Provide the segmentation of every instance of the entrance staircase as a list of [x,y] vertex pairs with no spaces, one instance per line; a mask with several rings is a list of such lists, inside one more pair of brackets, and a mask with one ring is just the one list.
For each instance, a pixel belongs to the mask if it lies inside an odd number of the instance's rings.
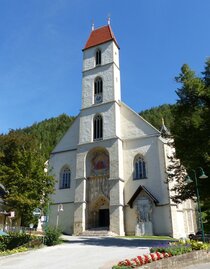
[[107,227],[102,227],[100,228],[94,228],[87,230],[86,230],[80,235],[84,236],[88,236],[103,237],[112,236],[116,236],[118,235],[114,233],[110,231],[109,231]]

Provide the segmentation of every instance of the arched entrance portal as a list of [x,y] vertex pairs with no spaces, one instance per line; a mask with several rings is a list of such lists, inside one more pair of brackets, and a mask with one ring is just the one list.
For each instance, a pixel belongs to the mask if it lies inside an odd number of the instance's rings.
[[102,228],[109,228],[109,219],[110,221],[109,212],[109,154],[107,150],[103,148],[95,148],[89,152],[87,156],[86,165],[87,182],[86,195],[87,204],[86,211],[86,229]]

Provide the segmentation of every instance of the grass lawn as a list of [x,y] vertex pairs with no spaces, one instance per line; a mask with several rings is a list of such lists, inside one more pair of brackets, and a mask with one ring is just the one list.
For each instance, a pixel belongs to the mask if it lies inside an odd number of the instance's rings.
[[125,238],[138,239],[142,239],[157,240],[166,240],[175,241],[177,240],[173,238],[168,236],[120,236],[117,238]]

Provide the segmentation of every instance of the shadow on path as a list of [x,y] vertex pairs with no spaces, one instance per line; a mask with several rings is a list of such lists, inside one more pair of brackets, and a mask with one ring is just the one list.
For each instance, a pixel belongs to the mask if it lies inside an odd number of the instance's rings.
[[100,246],[109,247],[129,247],[133,248],[140,247],[165,247],[173,240],[159,240],[139,239],[130,239],[124,238],[104,237],[74,237],[68,236],[68,238],[64,237],[63,240],[64,243],[77,244]]

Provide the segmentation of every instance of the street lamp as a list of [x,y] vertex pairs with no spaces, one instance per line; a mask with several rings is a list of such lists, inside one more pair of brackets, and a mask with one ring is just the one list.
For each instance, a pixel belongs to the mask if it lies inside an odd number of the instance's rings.
[[[197,200],[198,209],[199,217],[198,215],[199,221],[199,223],[201,228],[202,234],[202,238],[203,242],[205,242],[205,238],[204,227],[202,219],[202,213],[200,203],[200,196],[198,186],[198,182],[196,172],[197,171],[193,170],[192,171],[194,175],[194,180],[196,181],[192,181],[190,177],[188,175],[185,182],[190,183],[194,182],[195,184]],[[199,167],[198,170],[199,168],[200,174],[199,179],[206,179],[209,177],[204,173],[203,168]]]
[[60,212],[64,211],[63,206],[63,204],[58,204],[57,210],[57,214],[56,225],[56,230],[58,228],[59,218]]

